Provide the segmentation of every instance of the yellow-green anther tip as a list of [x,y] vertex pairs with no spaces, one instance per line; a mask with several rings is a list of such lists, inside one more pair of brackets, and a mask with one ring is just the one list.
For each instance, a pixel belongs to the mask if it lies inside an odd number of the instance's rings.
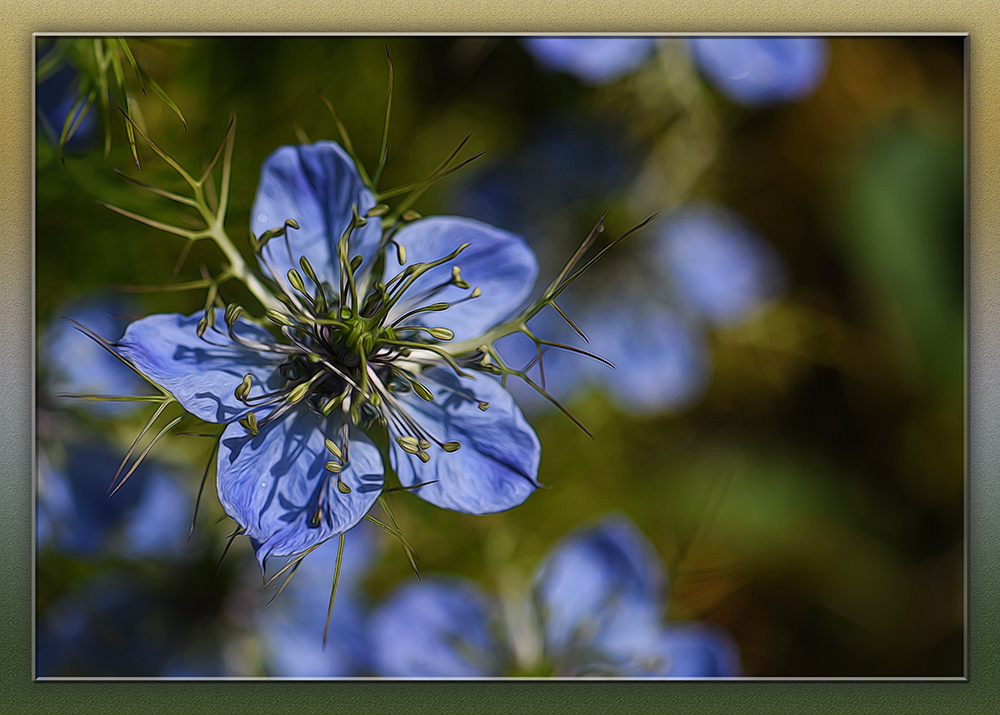
[[490,404],[491,403],[484,401],[480,401],[482,402],[479,402],[478,406],[481,411],[485,411],[489,408]]
[[418,457],[423,463],[427,463],[430,459],[430,455],[425,451],[421,450],[416,453]]
[[288,398],[289,402],[293,403],[297,402],[303,398],[307,392],[309,387],[309,383],[301,383],[294,388],[290,393]]
[[333,461],[329,461],[325,463],[325,468],[332,473],[340,473],[344,467],[337,462]]
[[430,328],[429,333],[435,338],[439,340],[451,340],[456,336],[452,330],[445,328],[438,327],[436,328]]
[[422,439],[418,440],[418,445],[421,450],[426,450],[431,447],[431,443],[429,441]]
[[347,484],[342,481],[338,481],[338,490],[343,494],[347,494],[351,493],[351,488]]
[[442,448],[447,452],[452,453],[458,451],[461,447],[461,443],[455,441],[453,442],[447,442],[442,445]]

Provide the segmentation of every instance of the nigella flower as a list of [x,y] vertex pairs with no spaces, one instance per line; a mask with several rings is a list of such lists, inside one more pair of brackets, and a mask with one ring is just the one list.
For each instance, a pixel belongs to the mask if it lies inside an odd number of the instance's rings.
[[696,64],[711,83],[732,101],[748,107],[764,107],[804,99],[812,94],[823,80],[828,65],[828,50],[826,40],[821,38],[791,37],[747,37],[743,38],[697,38],[689,40],[691,51]]
[[540,452],[539,441],[510,396],[492,375],[503,372],[491,342],[521,325],[511,317],[531,291],[538,270],[534,256],[519,236],[461,217],[413,218],[412,212],[382,221],[390,207],[378,204],[352,159],[333,141],[278,149],[265,161],[250,218],[262,280],[251,281],[266,309],[266,319],[250,320],[240,305],[231,304],[223,311],[210,303],[201,315],[156,315],[134,322],[113,349],[198,419],[225,425],[218,451],[217,485],[220,503],[251,541],[263,569],[269,556],[291,557],[351,528],[363,518],[382,492],[385,466],[374,440],[388,434],[388,459],[404,488],[441,507],[480,515],[520,505],[535,488]]
[[[535,573],[532,602],[536,632],[523,639],[542,642],[541,663],[510,663],[511,653],[533,650],[504,641],[497,604],[470,581],[437,579],[408,585],[395,593],[372,617],[370,632],[373,661],[381,675],[393,677],[479,677],[534,670],[569,677],[733,677],[742,672],[735,643],[722,629],[706,623],[663,624],[661,619],[666,595],[666,578],[654,549],[627,519],[615,516],[565,539],[546,558]],[[507,628],[507,634],[517,641],[516,628]]]
[[651,38],[636,37],[618,38],[586,37],[529,37],[522,39],[522,43],[538,63],[549,69],[571,74],[584,84],[593,85],[603,85],[614,81],[634,70],[646,62],[653,51],[655,40]]

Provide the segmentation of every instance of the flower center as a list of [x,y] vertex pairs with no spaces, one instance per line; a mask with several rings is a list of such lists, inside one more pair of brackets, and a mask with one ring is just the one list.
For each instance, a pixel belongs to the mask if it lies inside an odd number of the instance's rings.
[[[446,366],[464,376],[457,361],[442,345],[455,338],[451,329],[420,325],[420,317],[480,296],[478,287],[457,302],[432,301],[449,286],[470,290],[458,267],[453,265],[450,278],[413,294],[414,283],[428,271],[453,261],[469,244],[435,261],[411,264],[384,282],[372,278],[372,266],[391,241],[391,232],[385,236],[368,266],[359,255],[348,260],[348,243],[352,231],[367,222],[355,212],[354,219],[338,244],[339,285],[336,289],[319,278],[306,257],[298,259],[302,272],[293,268],[282,277],[260,256],[272,277],[284,310],[268,310],[265,315],[276,331],[274,342],[264,343],[237,335],[234,328],[243,308],[231,304],[225,314],[230,337],[249,349],[286,356],[279,369],[285,385],[250,397],[253,376],[247,374],[233,395],[252,410],[239,421],[252,435],[299,404],[326,418],[341,410],[345,415],[340,432],[339,456],[326,466],[338,466],[337,474],[346,462],[348,423],[369,429],[377,425],[388,430],[402,449],[427,462],[433,442],[449,453],[461,448],[459,442],[441,442],[421,427],[397,396],[412,392],[427,402],[435,400],[432,389],[454,391],[454,387],[436,384],[421,374],[425,367]],[[397,245],[400,266],[405,264],[405,251]],[[283,233],[281,229],[264,235],[267,240]],[[258,419],[256,408],[266,408],[266,415]],[[290,220],[285,228],[299,226]]]

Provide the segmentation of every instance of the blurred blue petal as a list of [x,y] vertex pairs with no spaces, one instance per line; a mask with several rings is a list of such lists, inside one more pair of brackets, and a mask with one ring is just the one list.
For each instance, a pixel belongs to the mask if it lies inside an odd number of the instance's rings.
[[339,425],[331,418],[321,418],[308,411],[298,411],[263,427],[258,435],[252,437],[240,423],[232,423],[226,428],[220,445],[217,480],[219,500],[228,515],[241,525],[252,543],[263,571],[269,556],[292,556],[351,528],[363,518],[381,492],[383,484],[383,468],[378,449],[361,434],[352,434],[347,462],[339,477],[352,490],[346,494],[339,492],[337,476],[324,468],[331,457],[324,444],[325,435],[336,435]]
[[[284,357],[248,349],[232,341],[227,333],[222,311],[217,311],[215,328],[206,332],[203,340],[197,334],[196,329],[202,313],[187,317],[176,314],[160,314],[141,319],[131,324],[117,346],[119,353],[134,364],[144,375],[171,393],[186,410],[202,420],[217,423],[230,422],[246,412],[246,406],[234,397],[234,392],[248,372],[253,375],[253,386],[249,394],[252,399],[263,393],[265,385],[276,376],[277,366]],[[238,321],[235,327],[236,335],[263,342],[272,343],[274,339],[263,329],[244,321]]]
[[743,674],[737,645],[731,636],[724,630],[709,623],[672,624],[658,638],[657,659],[651,660],[645,675],[684,678],[737,677]]
[[[390,315],[390,322],[413,309],[435,302],[453,303],[469,296],[470,290],[452,286],[436,289],[451,280],[453,265],[461,268],[461,277],[473,288],[481,288],[481,296],[456,305],[443,312],[424,313],[404,320],[404,324],[448,328],[454,332],[456,342],[478,337],[519,308],[531,291],[538,273],[535,257],[522,238],[480,222],[460,217],[430,217],[406,225],[395,234],[394,241],[405,248],[407,265],[434,262],[452,253],[465,243],[472,244],[454,260],[432,269],[417,278]],[[402,269],[394,250],[386,252],[386,277],[392,277]]]
[[674,282],[681,302],[692,306],[714,324],[723,327],[737,323],[759,308],[763,303],[776,297],[783,288],[783,272],[780,260],[774,251],[740,215],[724,207],[702,204],[683,209],[670,218],[658,237],[655,258],[659,266]]
[[[300,229],[289,229],[286,237],[273,238],[262,251],[267,265],[261,266],[264,273],[269,275],[268,265],[276,271],[280,280],[285,281],[288,269],[300,270],[299,258],[306,255],[320,280],[339,286],[339,261],[337,257],[337,244],[352,220],[352,206],[362,216],[375,205],[374,197],[364,185],[353,161],[336,142],[324,141],[311,144],[281,147],[270,155],[264,163],[250,218],[250,228],[258,238],[267,230],[282,228],[286,220],[295,219]],[[361,254],[367,262],[373,256],[381,237],[380,221],[375,219],[353,233],[350,242],[350,257]]]
[[484,677],[501,675],[504,656],[490,631],[492,621],[491,606],[485,594],[471,582],[457,579],[425,580],[399,588],[372,616],[369,627],[373,661],[377,674],[387,677]]
[[623,299],[617,302],[609,301],[581,318],[579,324],[590,340],[589,350],[611,362],[617,369],[598,364],[591,373],[608,391],[613,400],[625,410],[641,413],[653,413],[672,410],[687,405],[700,396],[707,383],[709,358],[704,336],[697,327],[689,324],[667,306],[654,299],[635,303]]
[[154,390],[147,382],[93,339],[82,332],[70,320],[75,321],[112,342],[121,336],[128,323],[127,315],[132,307],[126,301],[101,296],[91,296],[59,307],[39,342],[39,362],[43,372],[45,389],[62,406],[83,410],[96,417],[105,418],[119,417],[135,412],[143,404],[132,402],[108,402],[60,397],[58,395],[96,395],[119,396],[151,394]]
[[272,604],[262,608],[258,616],[268,673],[278,677],[303,678],[344,677],[367,674],[370,669],[365,627],[364,600],[361,583],[374,557],[373,539],[368,528],[361,524],[346,533],[343,555],[335,602],[330,621],[328,643],[323,648],[323,637],[340,539],[330,539],[304,558],[287,587]]
[[39,487],[37,503],[40,529],[37,535],[41,546],[49,545],[57,551],[77,557],[98,557],[110,554],[132,557],[173,557],[183,554],[194,502],[181,485],[161,467],[151,460],[145,460],[113,496],[109,496],[109,487],[121,461],[117,453],[97,444],[79,445],[66,445],[65,464],[57,468],[42,454],[39,459]]
[[762,107],[804,99],[812,94],[824,79],[828,62],[828,47],[825,39],[796,37],[761,37],[757,38],[697,38],[688,40],[695,62],[706,77],[717,89],[734,102],[750,107]]
[[653,52],[655,42],[653,38],[633,37],[629,38],[569,37],[527,37],[520,41],[539,64],[548,69],[571,74],[582,83],[596,86],[610,83],[643,65]]
[[651,623],[655,623],[665,597],[666,581],[659,558],[653,548],[629,521],[620,517],[612,517],[591,528],[563,540],[549,555],[535,573],[534,597],[543,623],[546,647],[549,657],[559,660],[571,657],[573,651],[608,636],[608,630],[621,629],[621,612],[641,613],[641,618],[626,616],[628,625],[648,631]]
[[[419,415],[418,421],[426,432],[441,443],[456,441],[462,445],[458,451],[449,453],[434,444],[427,452],[430,461],[425,464],[415,455],[405,451],[393,440],[390,452],[393,466],[403,486],[412,486],[422,482],[437,481],[414,491],[418,496],[440,507],[473,514],[483,514],[503,511],[521,503],[536,489],[540,450],[539,441],[509,394],[497,381],[486,375],[470,378],[460,378],[444,368],[434,368],[422,374],[435,397],[433,402],[426,402],[413,392],[397,397],[415,415]],[[488,409],[480,409],[480,403],[488,403]]]

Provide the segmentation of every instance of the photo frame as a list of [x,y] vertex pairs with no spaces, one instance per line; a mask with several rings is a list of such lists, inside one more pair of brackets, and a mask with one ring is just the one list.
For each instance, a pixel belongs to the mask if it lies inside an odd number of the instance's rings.
[[[512,707],[533,707],[549,699],[562,697],[561,693],[573,691],[572,697],[580,696],[593,702],[606,698],[609,706],[630,700],[637,705],[659,706],[668,701],[693,703],[710,701],[717,696],[704,686],[687,684],[671,684],[669,692],[651,684],[580,684],[501,683],[401,684],[338,683],[325,686],[318,684],[283,684],[277,687],[295,690],[302,694],[304,706],[313,696],[322,699],[321,689],[332,687],[342,689],[349,697],[352,692],[367,705],[388,706],[397,696],[412,703],[425,697],[432,690],[445,699],[460,702],[481,698],[494,702],[507,702]],[[766,685],[745,683],[724,686],[721,691],[731,690],[736,693],[747,689],[745,697],[752,702],[758,696],[773,704],[789,696],[781,693],[781,687],[802,694],[806,684]],[[247,684],[220,684],[206,684],[172,685],[171,697],[178,703],[186,697],[182,689],[193,691],[209,690],[231,703],[233,699],[232,693],[251,686]],[[109,694],[119,691],[116,697],[130,698],[135,696],[127,693],[129,688],[149,689],[149,692],[160,691],[166,684],[133,684],[107,684]],[[42,698],[49,697],[43,692],[46,687],[60,688],[64,693],[77,689],[77,685],[63,684],[47,686],[35,683],[30,686],[34,692],[42,692]],[[928,688],[941,688],[944,684],[900,686],[926,692]],[[774,687],[773,694],[755,696],[752,688],[765,688],[756,693],[767,692]],[[974,506],[969,510],[974,529],[976,511]],[[975,254],[975,242],[970,240],[971,253]],[[974,323],[974,311],[970,308],[970,323]],[[285,700],[288,694],[287,690],[284,695],[273,695]],[[244,697],[258,699],[248,693]],[[12,668],[7,672],[17,672],[17,668]],[[814,686],[825,689],[831,686]],[[721,698],[732,697],[727,693]],[[970,381],[973,373],[970,365]],[[93,684],[86,687],[92,690]]]

